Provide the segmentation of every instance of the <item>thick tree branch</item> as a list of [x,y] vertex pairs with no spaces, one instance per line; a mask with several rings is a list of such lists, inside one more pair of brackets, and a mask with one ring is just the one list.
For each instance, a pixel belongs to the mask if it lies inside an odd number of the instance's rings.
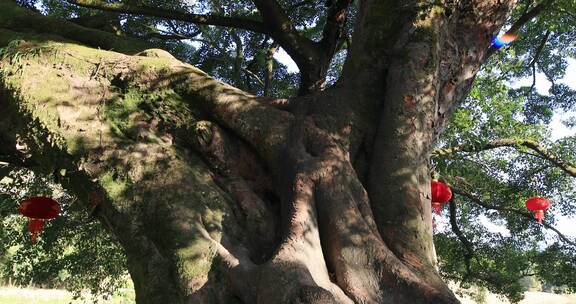
[[[458,188],[452,187],[452,193],[465,197],[474,203],[481,206],[486,209],[508,212],[513,213],[526,218],[535,222],[538,222],[531,213],[522,211],[515,208],[506,207],[494,205],[489,204],[484,202],[480,199],[474,195],[468,192]],[[563,234],[557,229],[553,226],[544,221],[541,223],[544,227],[553,231],[565,242],[574,246],[576,246],[576,242],[572,240]]]
[[[246,18],[230,17],[209,14],[205,15],[181,12],[173,10],[120,2],[109,3],[101,0],[65,0],[70,3],[85,7],[114,12],[156,17],[171,20],[177,20],[202,25],[211,25],[228,27],[247,30],[268,35],[281,45],[296,63],[302,72],[301,94],[322,89],[324,84],[324,79],[332,56],[339,40],[337,36],[342,29],[331,31],[329,36],[335,43],[326,43],[329,47],[322,49],[320,44],[313,41],[298,32],[279,3],[274,0],[253,0],[263,18],[263,22],[251,20]],[[333,19],[340,22],[342,14],[342,10],[333,13]],[[338,2],[351,2],[347,0]],[[337,7],[342,7],[339,3]]]
[[554,164],[572,177],[576,177],[576,165],[560,158],[540,145],[536,142],[531,140],[500,139],[498,140],[493,140],[480,145],[466,145],[444,148],[435,149],[432,154],[436,156],[442,156],[462,152],[478,152],[503,147],[524,147],[533,150],[540,156]]
[[303,36],[298,32],[289,18],[279,3],[275,0],[253,0],[262,17],[264,22],[270,29],[271,35],[287,52],[301,68],[309,65],[316,60],[317,54],[317,44],[311,40]]
[[[4,40],[10,38],[14,33],[9,31],[19,32],[20,31],[34,31],[35,33],[52,34],[57,33],[61,37],[79,42],[92,47],[116,51],[131,54],[136,53],[151,47],[148,43],[142,40],[126,37],[121,37],[108,32],[102,31],[81,26],[67,21],[48,18],[19,6],[15,2],[8,0],[0,0],[0,9],[3,13],[0,19],[0,45],[6,45],[10,40]],[[45,37],[35,37],[35,39],[41,40],[45,40]]]
[[352,2],[352,0],[336,0],[329,8],[327,14],[326,23],[323,30],[323,37],[321,43],[325,51],[334,52],[344,32],[347,19],[348,8]]
[[290,56],[296,63],[300,70],[300,82],[299,95],[305,95],[311,92],[320,91],[324,88],[326,76],[332,56],[337,45],[338,38],[331,49],[304,36],[298,32],[281,6],[276,0],[252,0],[260,12],[264,21],[271,29],[273,38]]
[[110,3],[98,0],[65,0],[69,3],[84,7],[107,11],[129,14],[142,15],[156,17],[165,19],[182,21],[202,25],[212,25],[228,27],[242,29],[266,34],[270,34],[267,27],[261,22],[243,18],[218,16],[216,15],[204,15],[180,12],[173,10],[151,7],[143,5],[133,5],[126,2],[118,2]]
[[300,36],[288,16],[283,9],[279,3],[275,0],[253,0],[261,15],[265,24],[272,26],[274,31],[281,33],[288,36],[293,36],[290,38],[294,38]]

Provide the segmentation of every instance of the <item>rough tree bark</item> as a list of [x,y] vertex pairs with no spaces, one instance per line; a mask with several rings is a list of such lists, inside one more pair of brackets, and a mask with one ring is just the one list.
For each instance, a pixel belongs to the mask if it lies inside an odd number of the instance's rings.
[[[160,50],[148,50],[132,56],[88,47],[54,36],[39,36],[25,32],[32,27],[14,21],[29,15],[7,0],[0,0],[0,9],[11,12],[0,20],[0,44],[6,46],[0,66],[0,138],[2,155],[18,156],[14,148],[16,141],[25,141],[36,164],[51,173],[65,167],[68,173],[62,183],[84,201],[100,201],[96,216],[116,236],[126,252],[139,303],[459,303],[437,273],[432,239],[428,157],[455,104],[465,97],[476,74],[487,55],[491,36],[500,28],[515,1],[451,1],[432,5],[427,2],[359,0],[359,13],[352,45],[341,80],[332,88],[317,94],[288,99],[257,97],[220,82]],[[94,47],[100,42],[68,32],[59,34]],[[97,33],[108,45],[126,45],[109,33]],[[35,23],[66,25],[35,15]]]

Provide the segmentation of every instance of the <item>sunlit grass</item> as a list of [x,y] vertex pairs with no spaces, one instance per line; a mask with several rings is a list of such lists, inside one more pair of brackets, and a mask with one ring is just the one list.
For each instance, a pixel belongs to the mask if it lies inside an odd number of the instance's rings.
[[[5,304],[84,304],[93,303],[92,299],[74,300],[71,294],[62,290],[30,289],[8,288],[0,288],[0,303]],[[134,304],[134,292],[131,290],[127,290],[116,293],[110,300],[99,300],[97,304]]]

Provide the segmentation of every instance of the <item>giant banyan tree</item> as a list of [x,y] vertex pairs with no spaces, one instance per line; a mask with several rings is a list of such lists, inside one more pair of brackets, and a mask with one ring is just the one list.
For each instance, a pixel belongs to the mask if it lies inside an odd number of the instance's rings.
[[[39,15],[6,0],[0,0],[0,45],[4,47],[0,70],[0,152],[14,163],[47,172],[67,170],[61,183],[88,208],[96,206],[92,213],[119,241],[127,255],[129,272],[135,284],[137,303],[459,303],[438,273],[432,233],[429,157],[453,110],[465,99],[480,68],[492,53],[491,40],[500,30],[516,3],[510,0],[419,1],[357,0],[357,14],[350,46],[340,79],[328,89],[319,84],[326,75],[326,59],[334,55],[334,41],[325,49],[320,42],[303,41],[289,24],[268,30],[293,55],[300,66],[319,64],[307,70],[298,96],[283,98],[255,96],[218,80],[162,50],[149,48],[148,42]],[[277,1],[254,1],[262,16],[251,27],[284,17]],[[336,22],[345,19],[345,10],[335,10]],[[353,1],[332,1],[346,9]],[[72,1],[97,6],[100,1]],[[529,10],[520,24],[536,14]]]

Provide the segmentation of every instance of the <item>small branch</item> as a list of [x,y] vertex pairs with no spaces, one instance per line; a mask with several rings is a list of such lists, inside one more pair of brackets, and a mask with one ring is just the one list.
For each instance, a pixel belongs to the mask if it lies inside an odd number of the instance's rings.
[[[529,92],[532,92],[536,84],[536,69],[535,62],[534,60],[534,64],[531,65],[532,71],[532,75],[533,81],[531,86]],[[533,59],[536,60],[536,57]]]
[[534,57],[530,64],[530,66],[535,66],[536,63],[541,53],[541,52],[545,46],[546,43],[549,38],[551,31],[548,29],[545,34],[538,47],[536,50]]
[[557,90],[557,84],[553,74],[552,75],[548,69],[547,71],[547,67],[544,65],[539,64],[540,69],[547,79],[551,84],[551,87],[549,91],[553,92],[552,93],[552,97],[560,104],[564,101],[560,100],[558,94],[556,94]]
[[[467,252],[464,257],[465,259],[466,274],[461,278],[457,278],[463,282],[467,281],[472,277],[482,280],[494,283],[492,278],[484,273],[482,272],[490,267],[484,263],[475,253],[473,244],[466,238],[464,234],[457,225],[456,218],[456,206],[454,199],[449,202],[450,220],[452,230],[456,235],[459,240],[464,246]],[[471,263],[472,257],[480,267],[479,267],[478,271],[472,272]]]
[[266,74],[264,86],[264,91],[263,95],[265,96],[269,96],[273,78],[274,59],[273,57],[278,48],[278,44],[273,43],[270,47],[267,52],[266,59],[266,71],[265,69]]
[[168,33],[164,34],[157,32],[150,32],[138,37],[138,38],[145,39],[154,38],[164,40],[192,40],[197,35],[190,36],[177,33]]
[[[258,63],[258,56],[254,55],[252,59],[247,63],[246,69],[255,74],[256,75],[254,71],[255,70]],[[265,37],[259,45],[258,48],[260,50],[268,49],[269,45],[268,44],[269,37]],[[250,76],[247,72],[246,74],[246,80],[245,80],[248,91],[253,91],[252,88],[250,80],[248,76]]]
[[453,199],[449,203],[449,211],[451,228],[452,230],[463,245],[467,252],[465,255],[466,276],[461,281],[465,281],[467,277],[471,276],[471,267],[470,262],[473,256],[475,256],[473,245],[465,236],[458,226],[456,219],[456,205]]
[[247,74],[253,78],[256,79],[259,84],[263,87],[265,87],[265,84],[258,75],[253,72],[247,68],[243,67],[241,69]]
[[191,38],[181,36],[181,35],[175,34],[171,34],[151,33],[147,33],[141,36],[137,36],[137,38],[143,39],[147,39],[154,38],[162,40],[187,40]]
[[509,30],[506,32],[512,34],[516,34],[522,26],[537,16],[547,8],[554,0],[545,0],[540,3],[530,10],[526,12],[515,22],[513,24]]
[[541,52],[544,48],[549,37],[552,31],[548,30],[547,30],[537,49],[536,50],[534,57],[530,64],[531,69],[532,67],[532,72],[533,82],[530,89],[530,93],[534,88],[536,83],[536,64]]
[[546,77],[549,82],[551,82],[553,88],[555,88],[557,84],[556,85],[556,81],[553,76],[547,69],[546,67],[539,64],[539,66],[542,71],[542,72]]
[[218,50],[220,54],[222,57],[227,56],[225,57],[230,57],[228,53],[228,51],[221,47],[211,39],[196,38],[192,38],[191,41],[201,42],[207,44],[211,47]]
[[229,32],[234,41],[236,47],[235,50],[235,56],[233,60],[233,76],[236,87],[240,87],[242,84],[241,72],[243,67],[242,66],[244,62],[244,48],[243,41],[235,30]]
[[[544,0],[529,11],[525,11],[520,17],[519,19],[514,22],[510,28],[506,33],[509,34],[515,35],[520,29],[523,26],[531,20],[536,17],[546,9],[551,3],[556,0]],[[495,52],[495,48],[491,48],[487,53],[487,57],[488,57]]]
[[462,152],[478,152],[503,147],[512,147],[517,148],[521,146],[531,149],[543,158],[549,161],[571,176],[576,178],[576,165],[561,159],[557,156],[544,148],[534,141],[529,140],[501,139],[490,141],[481,145],[467,145],[445,148],[440,148],[433,151],[432,154],[436,156],[442,156]]
[[[452,187],[452,192],[455,194],[460,195],[467,198],[471,201],[487,209],[508,212],[513,213],[526,218],[533,221],[538,222],[531,213],[525,212],[514,208],[498,206],[485,203],[477,197],[472,194],[465,191],[461,189]],[[541,223],[544,227],[553,231],[565,242],[574,246],[576,246],[576,242],[572,241],[553,226],[544,221]]]
[[265,34],[269,34],[268,28],[263,23],[243,18],[218,16],[216,15],[203,15],[181,12],[172,10],[141,5],[134,5],[126,3],[116,2],[110,3],[99,0],[65,0],[69,3],[84,7],[127,14],[141,15],[161,18],[165,19],[183,21],[203,25],[212,25],[228,27],[242,29]]

